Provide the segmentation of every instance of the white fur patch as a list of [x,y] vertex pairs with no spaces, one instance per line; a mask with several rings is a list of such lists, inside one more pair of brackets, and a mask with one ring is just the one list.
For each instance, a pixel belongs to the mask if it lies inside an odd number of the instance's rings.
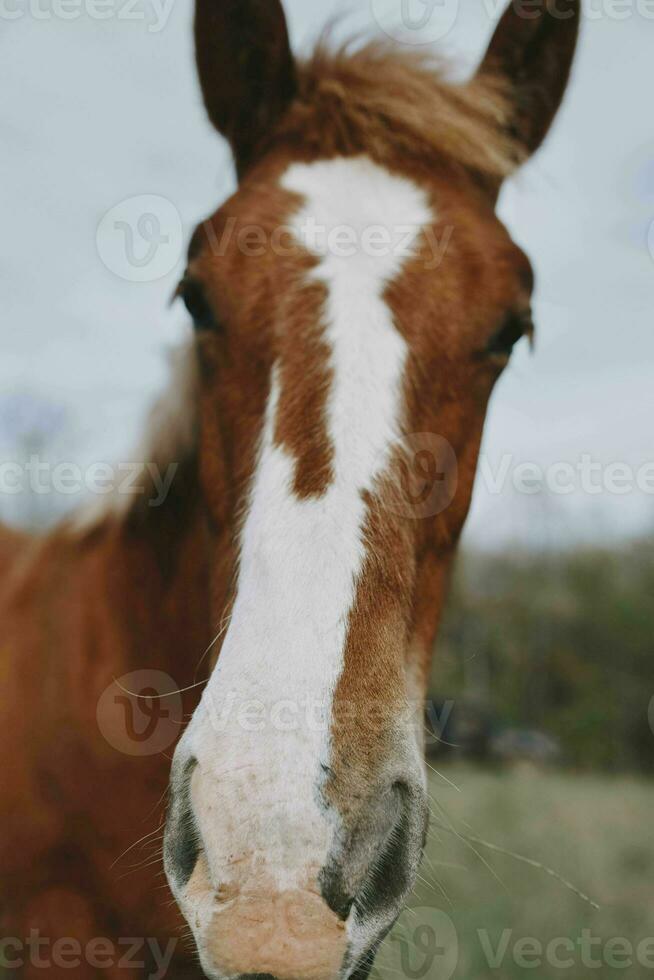
[[[334,451],[332,484],[320,499],[301,500],[293,494],[295,459],[273,441],[280,391],[279,372],[274,375],[258,463],[242,534],[239,582],[230,625],[217,666],[183,743],[183,753],[194,754],[200,764],[193,782],[193,801],[214,884],[253,888],[268,883],[280,890],[307,887],[327,858],[333,833],[319,800],[320,766],[329,764],[331,703],[342,668],[347,626],[365,556],[362,532],[367,515],[361,493],[373,488],[400,436],[407,347],[383,298],[387,284],[399,274],[406,259],[407,242],[414,246],[423,227],[434,220],[425,194],[411,183],[361,158],[291,166],[283,178],[282,187],[302,197],[304,203],[291,222],[298,239],[308,246],[307,227],[324,227],[327,235],[340,225],[349,227],[361,245],[353,256],[317,249],[321,261],[311,275],[328,288],[323,337],[330,351],[333,382],[327,401],[327,427]],[[373,254],[362,243],[367,228],[386,227],[394,244]]]

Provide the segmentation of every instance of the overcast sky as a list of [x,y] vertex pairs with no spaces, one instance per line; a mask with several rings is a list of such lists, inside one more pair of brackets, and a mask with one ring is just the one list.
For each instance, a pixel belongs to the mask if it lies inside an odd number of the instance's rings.
[[[10,456],[16,436],[46,421],[53,455],[82,462],[129,457],[148,405],[165,380],[164,348],[185,335],[185,315],[165,308],[183,267],[183,244],[196,223],[214,209],[234,185],[227,150],[205,120],[194,73],[189,0],[111,0],[103,8],[91,0],[0,0],[0,142],[2,149],[0,252],[0,454]],[[654,215],[654,135],[651,97],[654,89],[654,18],[654,4],[642,0],[592,0],[586,6],[581,47],[568,100],[544,151],[504,188],[500,210],[517,241],[528,251],[538,272],[536,356],[521,352],[496,393],[489,421],[469,540],[486,547],[516,542],[596,541],[652,529],[654,504],[652,421],[654,414],[654,231],[647,242]],[[129,221],[133,213],[120,202],[143,196],[165,198],[172,260],[163,262],[156,281],[126,282],[102,230],[104,215]],[[407,42],[439,40],[442,51],[457,57],[461,72],[473,68],[499,15],[498,0],[440,0],[436,4],[410,0],[409,15],[425,17],[424,32],[404,31]],[[401,0],[359,0],[349,6],[329,0],[286,0],[295,47],[305,51],[330,15],[350,11],[339,30],[399,33]],[[537,464],[566,493],[523,493],[514,487],[528,472],[520,464]],[[0,514],[18,515],[19,502],[0,499]],[[587,476],[559,467],[585,465]]]

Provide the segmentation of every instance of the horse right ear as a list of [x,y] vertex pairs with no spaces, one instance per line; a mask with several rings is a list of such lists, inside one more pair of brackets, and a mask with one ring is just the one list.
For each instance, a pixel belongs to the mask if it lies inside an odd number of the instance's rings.
[[295,64],[291,51],[285,15],[279,0],[196,0],[195,31],[197,67],[205,104],[210,118],[216,129],[230,141],[239,177],[256,161],[257,155],[295,95],[297,86]]
[[505,89],[509,100],[509,116],[507,123],[510,132],[529,156],[536,151],[546,136],[562,101],[568,82],[578,37],[581,14],[581,0],[512,0],[496,30],[479,71],[480,76],[488,75],[500,81]]

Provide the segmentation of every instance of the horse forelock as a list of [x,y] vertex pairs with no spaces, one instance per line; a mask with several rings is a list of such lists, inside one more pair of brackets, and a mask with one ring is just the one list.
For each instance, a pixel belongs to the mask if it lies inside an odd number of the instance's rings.
[[526,158],[524,149],[510,131],[510,96],[505,79],[488,71],[461,84],[450,80],[451,71],[446,61],[433,55],[377,41],[362,44],[346,43],[338,48],[326,37],[316,48],[312,56],[298,66],[298,95],[276,129],[275,138],[290,140],[294,145],[327,155],[366,153],[384,165],[398,163],[437,167],[444,162],[471,171],[493,181],[502,181]]

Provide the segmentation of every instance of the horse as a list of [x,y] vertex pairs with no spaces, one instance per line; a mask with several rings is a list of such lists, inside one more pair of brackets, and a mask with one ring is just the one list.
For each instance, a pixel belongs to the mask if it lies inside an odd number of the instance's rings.
[[[0,847],[0,974],[30,978],[41,975],[91,977],[165,976],[156,965],[175,959],[178,978],[199,976],[191,957],[178,951],[182,922],[160,887],[157,855],[170,762],[157,744],[153,750],[137,736],[131,752],[125,728],[133,712],[137,729],[142,729],[148,703],[126,697],[118,679],[140,670],[148,678],[171,677],[167,690],[194,684],[194,668],[210,637],[208,570],[203,551],[205,518],[200,507],[193,465],[164,509],[148,512],[140,503],[123,516],[107,514],[99,523],[63,526],[43,539],[0,532],[0,581],[2,702],[0,819],[3,831]],[[192,690],[184,695],[164,748],[169,748],[197,703]],[[130,946],[123,937],[144,937]],[[97,705],[107,705],[101,718]]]
[[[158,937],[158,949],[186,923],[194,950],[174,948],[164,964],[170,976],[293,980],[365,980],[380,946],[408,900],[419,870],[429,816],[421,716],[434,644],[457,544],[468,513],[488,403],[518,341],[532,335],[533,268],[495,213],[501,186],[544,141],[567,89],[581,18],[580,0],[511,0],[474,77],[451,83],[442,67],[412,48],[374,42],[337,46],[324,40],[304,62],[294,57],[280,0],[196,0],[195,33],[198,77],[210,121],[231,144],[238,180],[237,192],[194,231],[179,292],[194,325],[194,337],[148,445],[152,457],[180,465],[164,506],[119,500],[40,539],[6,533],[0,538],[3,698],[1,892],[6,936],[74,937],[84,945],[75,976],[138,976],[138,970],[97,952],[97,937]],[[172,764],[165,753],[138,756],[118,737],[132,689],[116,680],[138,670],[164,671],[176,682],[160,699],[183,697],[190,722],[176,742]],[[157,899],[153,880],[160,853],[175,908]],[[118,875],[123,862],[151,841],[155,854]],[[19,968],[27,979],[39,974],[32,955]]]

